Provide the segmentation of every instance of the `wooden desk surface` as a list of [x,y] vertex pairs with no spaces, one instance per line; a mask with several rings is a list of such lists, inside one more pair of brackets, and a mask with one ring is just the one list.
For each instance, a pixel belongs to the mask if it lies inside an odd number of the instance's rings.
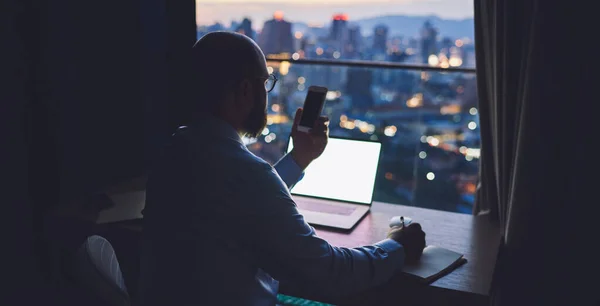
[[468,262],[452,272],[436,281],[431,285],[433,286],[451,290],[487,296],[488,295],[500,239],[500,229],[488,221],[486,216],[476,216],[398,205],[376,202],[367,216],[350,232],[344,233],[322,228],[315,228],[318,234],[333,245],[347,247],[353,247],[372,244],[381,240],[385,237],[388,230],[389,219],[394,216],[401,215],[411,217],[413,221],[420,223],[426,235],[426,243],[446,248],[464,254]]

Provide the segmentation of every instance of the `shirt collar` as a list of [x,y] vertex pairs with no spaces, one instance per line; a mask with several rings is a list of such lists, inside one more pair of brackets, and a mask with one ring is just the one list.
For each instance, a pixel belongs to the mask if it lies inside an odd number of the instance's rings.
[[243,141],[238,133],[229,123],[224,120],[213,115],[204,115],[201,119],[197,121],[199,123],[193,125],[211,134],[212,137],[220,138],[224,138],[232,140],[244,145]]

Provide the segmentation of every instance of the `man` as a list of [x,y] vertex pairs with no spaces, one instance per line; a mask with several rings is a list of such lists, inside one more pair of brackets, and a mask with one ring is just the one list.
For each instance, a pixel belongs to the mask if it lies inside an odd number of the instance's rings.
[[342,296],[383,283],[400,270],[405,260],[418,260],[425,245],[424,234],[418,224],[391,231],[388,238],[374,245],[352,249],[335,247],[318,237],[299,213],[289,191],[301,176],[304,169],[324,151],[328,136],[328,118],[320,118],[310,134],[298,132],[297,127],[302,110],[296,112],[293,127],[294,150],[283,158],[273,167],[247,150],[240,136],[257,137],[266,126],[267,92],[272,89],[276,80],[268,73],[264,55],[253,41],[242,35],[226,32],[216,32],[205,35],[193,48],[194,89],[196,94],[191,112],[196,119],[189,126],[180,128],[172,137],[148,178],[144,223],[141,286],[141,305],[275,305],[279,281],[287,281],[326,296]]

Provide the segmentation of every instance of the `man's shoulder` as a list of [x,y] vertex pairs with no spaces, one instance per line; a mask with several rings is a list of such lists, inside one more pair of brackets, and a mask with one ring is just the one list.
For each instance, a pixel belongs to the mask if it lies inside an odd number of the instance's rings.
[[230,162],[230,168],[237,173],[237,177],[243,180],[244,185],[253,186],[257,184],[262,185],[268,183],[272,177],[273,167],[266,161],[248,151],[244,150]]
[[265,171],[269,171],[272,167],[269,163],[247,150],[244,150],[240,157],[240,160],[249,167],[259,170]]
[[214,168],[223,173],[238,172],[252,176],[258,175],[262,173],[268,173],[272,171],[272,166],[267,162],[246,149],[242,144],[232,139],[227,138],[206,136],[199,135],[193,128],[184,127],[180,127],[171,137],[167,147],[170,152],[185,159],[190,159],[194,160],[194,164],[207,169]]

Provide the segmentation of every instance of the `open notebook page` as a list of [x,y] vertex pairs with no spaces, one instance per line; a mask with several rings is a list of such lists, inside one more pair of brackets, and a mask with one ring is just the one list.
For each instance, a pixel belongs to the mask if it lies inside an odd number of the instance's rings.
[[452,269],[455,269],[461,261],[466,261],[461,254],[444,248],[433,246],[427,246],[424,250],[420,261],[414,264],[407,265],[403,268],[403,272],[413,275],[426,280],[429,280]]

